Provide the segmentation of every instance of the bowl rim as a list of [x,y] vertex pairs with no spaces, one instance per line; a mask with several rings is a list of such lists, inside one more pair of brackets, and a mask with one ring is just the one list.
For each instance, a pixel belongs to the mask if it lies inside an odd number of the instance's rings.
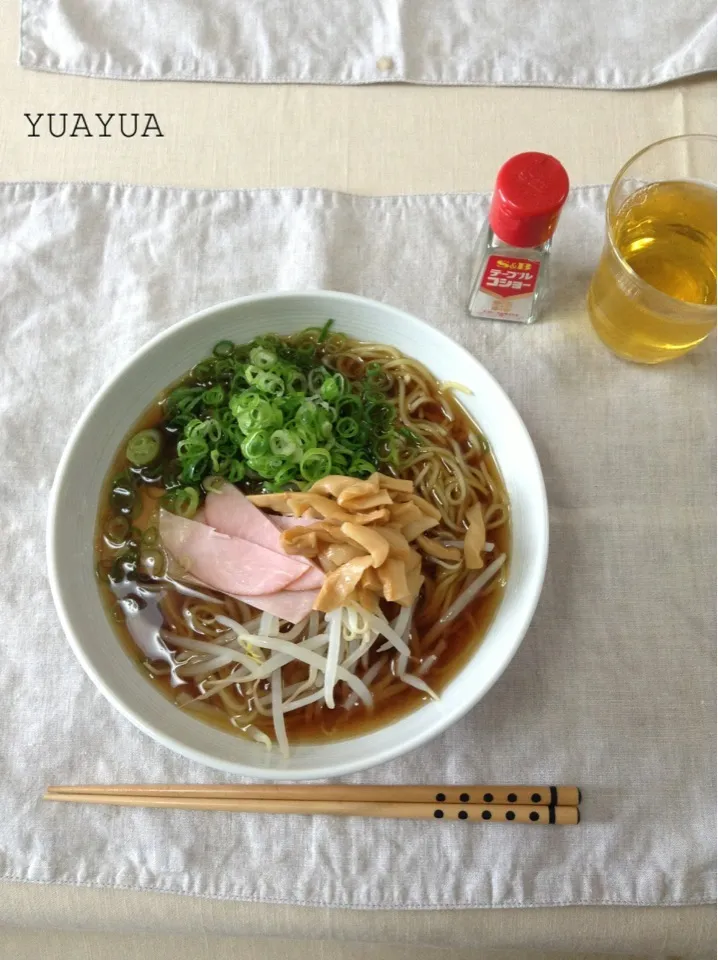
[[[174,323],[150,339],[111,375],[90,401],[70,433],[57,466],[50,494],[46,526],[46,563],[52,598],[66,639],[84,671],[103,695],[123,716],[158,743],[195,762],[237,776],[269,780],[312,780],[344,776],[374,767],[408,753],[439,736],[473,709],[504,673],[521,645],[534,616],[542,592],[547,565],[549,540],[549,514],[545,482],[539,458],[526,425],[510,398],[495,378],[471,352],[443,331],[420,318],[401,309],[374,299],[340,291],[304,289],[253,294],[216,303]],[[522,615],[517,629],[505,648],[501,666],[490,681],[456,706],[437,716],[431,725],[413,736],[380,750],[374,758],[334,763],[328,769],[319,763],[299,770],[255,766],[241,761],[226,761],[204,750],[189,746],[146,719],[125,701],[104,678],[85,653],[84,643],[76,636],[60,583],[60,545],[57,538],[57,520],[61,504],[60,493],[78,440],[106,396],[136,363],[165,340],[219,312],[269,300],[289,300],[304,297],[329,301],[337,299],[392,313],[397,321],[406,321],[445,339],[471,363],[479,367],[502,395],[515,419],[533,462],[532,466],[539,482],[540,504],[535,504],[540,512],[540,523],[534,549],[533,575],[530,594],[522,599]],[[459,672],[467,669],[470,660]]]

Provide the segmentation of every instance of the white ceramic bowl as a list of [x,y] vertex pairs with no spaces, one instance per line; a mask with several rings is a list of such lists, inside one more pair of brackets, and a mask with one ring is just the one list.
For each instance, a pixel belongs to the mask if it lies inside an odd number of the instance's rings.
[[[113,705],[146,734],[188,758],[236,774],[267,779],[305,779],[333,777],[370,767],[412,750],[445,730],[478,702],[502,674],[521,643],[536,608],[544,577],[548,544],[548,516],[545,489],[538,459],[523,422],[500,386],[473,356],[428,324],[390,306],[348,294],[323,292],[258,295],[215,306],[173,326],[142,348],[97,395],[74,430],[58,467],[49,509],[47,547],[49,577],[56,608],[71,647],[90,678]],[[423,363],[439,378],[461,382],[475,392],[460,399],[489,440],[506,483],[512,509],[512,542],[510,572],[503,600],[484,640],[464,668],[445,689],[439,703],[432,702],[384,728],[349,740],[294,747],[286,760],[260,746],[205,724],[172,705],[141,673],[119,645],[101,604],[94,576],[93,531],[102,482],[115,451],[133,422],[164,388],[210,352],[214,343],[224,338],[244,343],[261,333],[287,334],[323,322],[332,316],[338,329],[358,338],[390,344]]]

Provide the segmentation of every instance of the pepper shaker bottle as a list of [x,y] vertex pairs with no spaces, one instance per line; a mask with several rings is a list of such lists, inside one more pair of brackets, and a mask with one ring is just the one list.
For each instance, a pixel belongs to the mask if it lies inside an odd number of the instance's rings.
[[568,175],[559,161],[550,155],[529,151],[512,157],[499,170],[487,220],[478,237],[468,308],[469,315],[477,318],[532,323],[539,318],[548,285],[548,263],[552,240],[569,187]]

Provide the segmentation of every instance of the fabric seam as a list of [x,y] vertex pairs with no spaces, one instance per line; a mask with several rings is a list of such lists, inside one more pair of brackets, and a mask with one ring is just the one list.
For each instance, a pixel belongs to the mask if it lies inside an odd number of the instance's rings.
[[[14,180],[0,182],[0,190],[31,188],[36,189],[40,188],[81,187],[100,188],[108,192],[113,189],[126,190],[147,190],[155,192],[182,193],[203,193],[213,196],[225,194],[242,195],[255,195],[271,193],[290,194],[295,193],[342,197],[353,201],[390,200],[398,200],[482,198],[490,196],[491,191],[432,192],[399,194],[361,194],[315,186],[298,186],[234,188],[183,187],[175,185],[130,183],[118,181],[62,180]],[[572,187],[569,193],[574,195],[585,192],[607,190],[611,184],[591,184]]]
[[712,905],[716,903],[716,898],[706,898],[665,901],[588,899],[566,900],[547,900],[529,903],[511,900],[500,903],[478,903],[470,901],[429,904],[419,902],[354,904],[347,901],[330,901],[262,896],[256,897],[240,894],[196,892],[170,886],[96,882],[60,879],[51,881],[38,880],[19,874],[6,873],[0,876],[0,881],[8,881],[49,886],[57,885],[77,888],[133,890],[140,892],[157,892],[236,902],[279,904],[293,906],[305,906],[338,909],[375,910],[444,910],[467,909],[505,909],[574,906],[636,906],[675,907]]
[[361,86],[403,84],[414,86],[460,87],[464,86],[559,89],[629,91],[655,88],[700,75],[713,75],[717,71],[709,67],[674,73],[666,78],[612,83],[596,81],[584,84],[574,84],[563,82],[521,80],[517,81],[485,80],[480,79],[472,80],[407,79],[402,77],[357,79],[353,80],[326,78],[301,79],[296,77],[270,76],[261,79],[239,75],[228,76],[169,73],[144,75],[128,72],[113,72],[70,68],[41,62],[31,63],[24,57],[22,45],[19,63],[24,68],[37,71],[99,79],[144,82],[181,82],[226,83],[268,85],[274,84],[308,86],[324,85],[339,86]]

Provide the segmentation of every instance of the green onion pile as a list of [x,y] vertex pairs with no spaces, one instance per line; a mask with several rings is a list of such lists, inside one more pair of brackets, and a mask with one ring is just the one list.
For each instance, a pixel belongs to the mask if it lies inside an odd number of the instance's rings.
[[274,492],[306,488],[330,473],[362,478],[387,465],[398,468],[419,440],[409,430],[397,426],[396,406],[389,397],[393,381],[379,363],[368,363],[360,379],[350,380],[330,365],[346,338],[330,331],[332,320],[322,328],[310,328],[293,337],[262,336],[241,347],[228,340],[216,343],[212,356],[200,362],[163,401],[164,422],[161,429],[143,430],[133,436],[126,447],[127,460],[145,482],[161,483],[166,489],[165,504],[179,514],[190,518],[197,510],[206,491],[224,480],[257,491]]

